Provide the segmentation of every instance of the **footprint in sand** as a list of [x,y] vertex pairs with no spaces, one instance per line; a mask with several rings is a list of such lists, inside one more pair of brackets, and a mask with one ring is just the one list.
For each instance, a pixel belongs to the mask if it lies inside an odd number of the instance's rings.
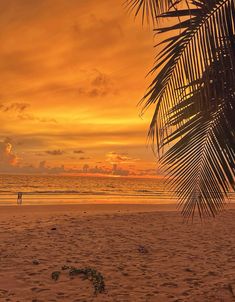
[[41,288],[33,287],[35,288],[31,288],[31,291],[38,293],[45,291],[49,291],[51,289],[47,288]]

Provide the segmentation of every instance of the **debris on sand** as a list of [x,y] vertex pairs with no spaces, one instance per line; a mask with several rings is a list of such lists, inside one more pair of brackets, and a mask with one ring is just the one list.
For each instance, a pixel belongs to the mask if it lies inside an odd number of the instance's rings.
[[53,273],[52,271],[51,278],[55,281],[57,281],[59,279],[61,272],[59,271],[54,271]]
[[87,279],[91,281],[94,287],[94,293],[96,294],[101,293],[105,291],[105,287],[104,278],[101,273],[100,273],[94,269],[90,268],[79,269],[75,268],[71,268],[69,272],[70,276],[82,275],[83,279]]
[[[88,280],[92,282],[94,289],[94,294],[96,295],[99,293],[103,293],[105,290],[105,285],[104,278],[101,273],[96,270],[92,268],[77,268],[70,266],[69,266],[66,265],[62,266],[61,270],[64,271],[68,270],[69,276],[72,277],[79,275],[80,276],[85,280],[87,279]],[[56,281],[57,281],[59,277],[61,272],[59,271],[57,271],[52,273],[52,279]]]
[[143,254],[147,254],[149,252],[147,248],[144,246],[140,245],[138,248],[138,251]]
[[233,296],[234,298],[235,296],[235,284],[229,284],[228,287],[229,290]]

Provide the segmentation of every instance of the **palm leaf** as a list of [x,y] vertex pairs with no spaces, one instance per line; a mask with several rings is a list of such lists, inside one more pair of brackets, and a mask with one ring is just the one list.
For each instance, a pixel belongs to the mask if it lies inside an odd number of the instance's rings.
[[214,215],[223,208],[227,192],[232,188],[234,191],[235,128],[235,100],[235,12],[235,0],[193,0],[191,9],[172,10],[165,12],[160,16],[164,18],[174,18],[176,24],[156,29],[156,34],[173,34],[164,41],[165,45],[157,57],[156,66],[151,70],[157,74],[143,100],[145,103],[143,109],[144,110],[154,103],[156,107],[150,127],[149,135],[156,140],[157,150],[164,154],[164,147],[170,144],[170,148],[161,159],[167,165],[169,174],[173,180],[172,186],[177,190],[184,217],[193,216],[196,209],[201,217],[205,215]]
[[[234,44],[235,30],[234,26],[235,12],[234,0],[215,1],[197,1],[197,8],[190,12],[191,17],[183,22],[167,28],[162,28],[157,32],[164,32],[181,28],[186,28],[176,37],[172,37],[159,56],[161,60],[156,68],[163,66],[153,83],[147,97],[149,97],[145,106],[156,102],[157,111],[152,122],[151,134],[164,128],[168,131],[162,131],[159,143],[160,148],[172,142],[176,142],[163,156],[162,160],[168,167],[168,172],[171,177],[171,184],[177,191],[183,215],[192,218],[196,209],[201,217],[210,215],[214,216],[223,207],[228,191],[235,188],[234,182],[235,166],[234,114],[235,102],[235,51]],[[176,16],[180,13],[176,11],[164,14],[163,17]],[[158,124],[159,116],[164,118]],[[185,10],[179,14],[187,15]]]
[[155,24],[160,14],[166,12],[172,7],[184,0],[125,0],[125,4],[130,11],[134,11],[135,13],[135,17],[139,14],[140,14],[142,18],[142,22],[146,21],[145,20],[145,18],[148,23],[151,21],[154,25]]
[[[224,202],[224,198],[229,190],[235,187],[234,177],[235,169],[235,155],[234,148],[235,126],[234,116],[231,112],[231,106],[234,106],[235,100],[234,91],[229,88],[224,91],[220,88],[230,81],[230,74],[226,72],[224,76],[219,68],[220,64],[216,60],[204,73],[201,79],[200,83],[194,83],[195,87],[194,92],[170,111],[170,119],[173,124],[178,123],[183,120],[187,120],[164,140],[166,145],[173,141],[177,141],[164,155],[162,159],[167,166],[169,175],[174,176],[171,186],[177,191],[182,209],[183,215],[186,217],[193,216],[196,209],[200,216],[207,216],[214,215],[223,208]],[[228,70],[231,68],[229,57],[225,55],[225,50],[219,50],[223,55],[224,64]],[[206,80],[212,78],[213,74],[213,82]],[[218,76],[214,75],[216,70]],[[209,104],[205,99],[209,100]]]

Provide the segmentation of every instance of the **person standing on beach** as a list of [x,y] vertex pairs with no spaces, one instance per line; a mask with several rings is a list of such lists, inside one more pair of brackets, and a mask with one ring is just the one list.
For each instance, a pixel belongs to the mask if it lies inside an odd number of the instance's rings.
[[20,192],[18,192],[17,200],[17,204],[20,205],[22,204],[22,195],[24,195]]

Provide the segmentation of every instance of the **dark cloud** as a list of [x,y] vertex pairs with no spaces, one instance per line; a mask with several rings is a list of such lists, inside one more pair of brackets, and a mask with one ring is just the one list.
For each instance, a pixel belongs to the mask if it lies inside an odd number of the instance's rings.
[[8,103],[10,104],[2,103],[0,105],[0,111],[5,112],[11,111],[15,111],[19,113],[21,113],[31,106],[27,103],[19,103],[15,102],[17,103]]
[[104,73],[97,69],[90,70],[84,70],[79,72],[80,76],[83,79],[79,81],[66,82],[58,81],[49,82],[40,86],[21,91],[20,93],[22,97],[29,96],[36,96],[40,97],[45,96],[51,96],[62,97],[66,96],[66,98],[86,97],[93,98],[106,96],[111,95],[116,95],[119,91],[115,84],[114,80],[109,75]]
[[102,72],[97,71],[98,74],[95,77],[91,82],[92,85],[95,86],[100,87],[104,86],[108,86],[110,82],[110,78],[106,75],[101,73]]
[[114,82],[113,81],[110,76],[98,70],[95,70],[90,81],[90,88],[88,88],[87,93],[88,96],[93,97],[107,96],[108,95],[117,94],[118,90],[115,86]]
[[56,119],[52,118],[49,118],[39,117],[32,114],[24,113],[22,114],[18,114],[18,116],[17,116],[20,120],[31,121],[35,121],[43,123],[57,123]]
[[128,153],[120,153],[114,152],[110,152],[106,154],[106,161],[113,164],[122,163],[130,163],[138,161],[139,159],[128,155]]
[[119,168],[117,164],[113,164],[112,171],[112,175],[127,176],[130,174],[130,171],[126,169]]
[[23,165],[19,167],[16,169],[12,170],[12,172],[22,174],[60,174],[65,172],[65,168],[64,165],[51,167],[48,165],[46,161],[41,161],[38,166],[28,165]]
[[92,174],[107,175],[112,175],[127,176],[131,173],[129,172],[131,171],[117,167],[117,165],[113,165],[110,169],[110,167],[94,165],[96,166],[89,166],[88,164],[84,164],[82,169],[72,169],[67,172],[74,173]]
[[13,103],[0,103],[0,111],[4,113],[10,113],[15,112],[17,117],[19,120],[28,121],[36,121],[44,123],[57,123],[57,121],[53,118],[46,118],[33,115],[35,114],[28,113],[28,110],[30,106],[30,104],[22,102],[17,102]]
[[59,149],[55,150],[49,150],[44,152],[50,155],[52,155],[55,156],[53,155],[57,156],[58,155],[62,155],[66,153],[65,151]]
[[74,150],[73,153],[78,154],[83,154],[85,152],[81,150]]

